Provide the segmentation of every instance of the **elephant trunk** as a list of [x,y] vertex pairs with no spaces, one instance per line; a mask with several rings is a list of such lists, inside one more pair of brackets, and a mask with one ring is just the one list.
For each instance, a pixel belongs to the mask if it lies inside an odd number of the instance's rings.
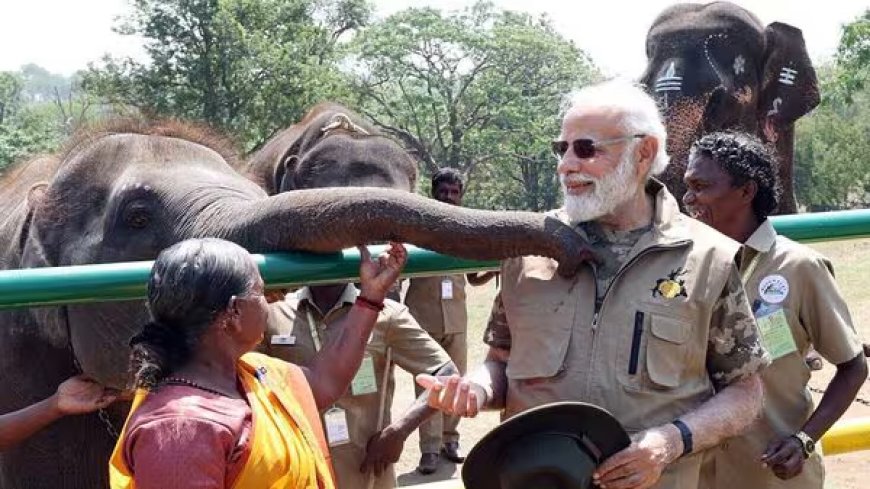
[[539,213],[485,211],[453,206],[403,191],[388,189],[343,187],[286,192],[266,199],[226,206],[211,216],[205,234],[222,236],[256,252],[266,252],[292,249],[316,252],[330,252],[360,244],[389,240],[409,243],[441,253],[468,259],[496,260],[525,255],[547,256],[560,262],[559,273],[570,276],[591,256],[582,237],[557,219]]

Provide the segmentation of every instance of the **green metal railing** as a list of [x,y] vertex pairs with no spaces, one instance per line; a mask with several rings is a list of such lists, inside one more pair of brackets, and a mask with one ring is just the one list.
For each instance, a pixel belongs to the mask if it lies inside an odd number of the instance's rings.
[[[152,262],[118,263],[67,267],[9,270],[0,272],[0,309],[76,303],[88,303],[137,299],[145,297],[145,286]],[[270,288],[292,287],[307,284],[348,281],[357,279],[359,253],[355,248],[332,254],[286,253],[254,255],[264,279]],[[772,217],[773,224],[779,233],[799,241],[817,241],[870,236],[870,210],[855,210]],[[403,277],[498,269],[498,263],[466,260],[442,255],[408,245],[409,257]],[[369,249],[375,254],[383,250],[384,246],[374,246]]]
[[[0,309],[78,303],[88,303],[140,299],[146,296],[146,284],[153,262],[145,261],[64,267],[11,270],[0,272]],[[296,252],[253,255],[268,288],[287,288],[310,284],[351,281],[358,278],[359,252],[355,247],[337,253],[317,254]],[[402,277],[429,275],[437,272],[462,273],[481,270],[498,270],[498,261],[473,261],[443,255],[406,244],[409,256]],[[387,246],[368,246],[372,256],[378,256]]]

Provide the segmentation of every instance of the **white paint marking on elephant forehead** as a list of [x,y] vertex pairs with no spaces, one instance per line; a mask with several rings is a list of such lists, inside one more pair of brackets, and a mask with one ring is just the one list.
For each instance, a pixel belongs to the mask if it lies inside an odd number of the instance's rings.
[[733,64],[733,68],[735,75],[742,74],[745,70],[745,59],[742,55],[738,55],[735,59]]
[[704,44],[704,50],[705,56],[709,64],[716,75],[721,81],[723,78],[721,73],[720,73],[713,60],[709,50],[709,44],[710,40],[714,38],[723,39],[727,39],[727,34],[721,33],[711,34],[705,39]]
[[788,67],[783,67],[779,75],[779,82],[782,84],[791,86],[794,85],[796,78],[798,74],[798,70]]
[[675,62],[672,60],[664,75],[656,79],[655,92],[680,91],[681,89],[683,77],[676,74]]
[[778,97],[773,100],[772,105],[772,109],[767,112],[767,116],[769,116],[774,115],[779,113],[779,109],[783,101],[782,98]]

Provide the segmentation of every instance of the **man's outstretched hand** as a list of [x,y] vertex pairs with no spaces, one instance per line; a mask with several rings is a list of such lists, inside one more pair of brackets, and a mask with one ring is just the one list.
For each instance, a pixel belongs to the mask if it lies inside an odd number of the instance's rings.
[[458,375],[446,376],[435,376],[424,374],[420,374],[416,376],[416,383],[429,391],[428,405],[448,415],[464,417],[475,417],[480,411],[486,400],[486,391],[479,385]]

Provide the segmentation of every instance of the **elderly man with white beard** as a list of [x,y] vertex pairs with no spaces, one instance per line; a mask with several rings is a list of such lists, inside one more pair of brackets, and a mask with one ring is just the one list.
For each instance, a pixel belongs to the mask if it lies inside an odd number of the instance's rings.
[[653,177],[667,166],[665,129],[653,99],[630,83],[616,81],[588,87],[570,95],[558,140],[552,143],[566,204],[551,213],[586,237],[598,259],[570,279],[559,276],[553,259],[532,256],[506,260],[502,265],[503,287],[496,298],[485,336],[489,350],[484,364],[463,378],[418,376],[418,383],[431,389],[429,404],[451,414],[474,417],[480,409],[501,409],[505,418],[546,403],[573,400],[600,405],[612,413],[632,436],[631,446],[600,463],[593,477],[598,486],[605,489],[698,488],[703,451],[744,430],[759,413],[763,394],[758,372],[768,363],[734,261],[739,245],[711,228],[681,213],[673,196]]

